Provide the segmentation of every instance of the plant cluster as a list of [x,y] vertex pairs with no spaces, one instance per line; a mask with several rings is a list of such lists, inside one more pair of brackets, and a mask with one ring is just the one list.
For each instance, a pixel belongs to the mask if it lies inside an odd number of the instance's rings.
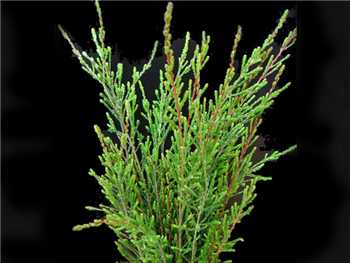
[[[155,100],[151,101],[146,97],[142,77],[151,66],[158,46],[156,41],[148,63],[141,69],[133,68],[131,80],[123,79],[123,64],[112,65],[112,48],[105,44],[105,32],[100,5],[95,1],[100,25],[98,29],[92,28],[91,33],[97,56],[88,55],[85,51],[80,51],[60,25],[63,36],[70,44],[83,69],[102,86],[101,101],[107,110],[106,116],[108,131],[119,139],[116,143],[97,126],[93,126],[104,151],[99,157],[105,171],[100,176],[90,169],[89,174],[97,180],[108,203],[96,207],[86,206],[88,210],[98,211],[101,215],[91,223],[74,226],[74,231],[106,224],[115,234],[117,238],[115,242],[120,253],[130,262],[220,262],[219,255],[223,252],[233,252],[236,243],[243,238],[230,239],[231,235],[237,224],[252,211],[257,182],[272,179],[257,173],[267,162],[276,160],[295,149],[296,144],[283,151],[273,151],[257,162],[252,161],[256,148],[254,144],[258,138],[257,129],[262,121],[262,113],[271,106],[278,95],[289,87],[290,83],[277,88],[279,80],[285,68],[284,62],[290,56],[284,52],[296,42],[296,28],[288,33],[277,53],[273,55],[273,42],[288,17],[288,9],[284,12],[277,26],[261,45],[248,54],[243,55],[239,68],[235,66],[236,50],[241,38],[241,26],[238,27],[225,77],[211,100],[203,96],[209,85],[201,82],[201,72],[209,60],[208,52],[210,37],[203,31],[201,43],[196,46],[193,55],[189,57],[190,32],[186,34],[183,48],[179,57],[174,57],[170,27],[172,18],[173,3],[168,3],[164,17],[164,45],[165,67],[159,71],[159,85],[155,89]],[[140,120],[135,117],[138,110],[147,123],[145,135],[140,130]],[[269,92],[258,98],[256,92],[267,87]],[[142,104],[137,104],[137,89],[141,93]],[[274,75],[274,80],[270,86],[266,79]],[[170,140],[170,147],[165,145],[166,140]],[[183,80],[190,75],[188,83]]]

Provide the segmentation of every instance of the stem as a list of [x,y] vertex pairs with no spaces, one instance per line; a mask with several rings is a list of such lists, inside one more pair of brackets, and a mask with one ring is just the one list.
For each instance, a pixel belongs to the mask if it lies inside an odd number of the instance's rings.
[[284,50],[285,52],[286,48],[282,48],[284,47],[280,48],[280,49],[276,57],[274,58],[266,71],[266,74],[262,74],[258,80],[257,83],[261,82],[261,81],[269,75],[268,72],[276,62],[282,54]]
[[[206,201],[208,196],[208,192],[209,184],[206,171],[206,164],[204,156],[205,152],[204,153],[204,148],[206,145],[202,143],[202,135],[201,130],[200,128],[198,137],[199,139],[199,144],[201,147],[201,158],[202,162],[204,159],[204,163],[202,163],[203,171],[204,175],[203,175],[206,180],[205,183],[206,191],[204,197],[202,198],[197,218],[195,229],[192,245],[191,262],[194,262],[195,259],[194,258],[196,253],[196,249],[197,239],[196,241],[198,231],[199,221],[201,217],[203,211],[204,205]],[[200,122],[201,127],[202,126],[202,122]]]
[[[249,131],[250,133],[247,140],[244,145],[242,150],[240,154],[239,161],[237,165],[238,169],[237,174],[239,174],[241,168],[240,165],[247,150],[250,145],[251,141],[255,134],[256,130],[256,129],[260,124],[262,120],[259,118],[257,119],[253,120],[253,123],[250,130]],[[220,217],[222,217],[231,195],[232,188],[234,181],[235,177],[231,174],[230,176],[229,174],[230,179],[228,187],[228,191],[226,195],[224,205],[222,208],[220,215]]]
[[[241,212],[242,214],[242,209],[240,209],[240,210],[237,217],[234,220],[230,227],[230,229],[228,237],[229,237],[232,232],[234,229],[236,225],[240,220]],[[220,252],[221,253],[225,243],[226,242],[228,241],[224,238],[223,238],[217,252],[216,253],[216,257],[219,257]]]

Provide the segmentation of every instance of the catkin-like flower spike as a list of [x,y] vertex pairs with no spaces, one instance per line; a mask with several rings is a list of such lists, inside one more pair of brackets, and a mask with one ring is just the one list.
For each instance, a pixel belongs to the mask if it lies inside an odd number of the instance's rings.
[[68,33],[64,30],[60,24],[58,25],[58,29],[59,29],[61,33],[64,38],[65,39],[66,39],[70,46],[71,46],[73,54],[76,55],[79,60],[82,61],[82,57],[81,53],[76,47],[69,36],[68,37]]
[[181,54],[179,58],[179,64],[184,63],[188,53],[188,48],[190,37],[190,32],[186,32],[185,40],[183,49],[182,50]]
[[276,27],[273,31],[267,38],[264,42],[263,47],[263,49],[272,44],[279,31],[283,26],[287,19],[289,11],[290,10],[286,9],[279,20],[279,21]]
[[273,32],[272,35],[273,38],[277,36],[278,32],[283,26],[287,19],[289,12],[289,11],[287,8],[282,15],[277,26]]
[[150,57],[148,63],[146,63],[143,67],[142,71],[139,74],[139,76],[137,80],[138,81],[147,70],[150,69],[151,66],[153,62],[155,55],[157,51],[158,45],[158,41],[155,41]]
[[98,16],[99,22],[99,39],[102,46],[104,45],[104,42],[105,34],[103,22],[102,13],[99,3],[99,1],[97,0],[95,0],[95,4]]
[[170,32],[170,27],[172,18],[173,4],[172,2],[169,2],[167,6],[166,13],[165,11],[164,17],[164,21],[165,23],[163,32],[164,38],[164,53],[166,57],[169,71],[172,71],[174,64],[174,60],[172,46],[171,42],[172,40],[172,36]]
[[282,47],[283,45],[284,49],[288,49],[290,47],[295,43],[297,35],[297,28],[295,28],[291,31],[290,31],[288,35],[283,42]]
[[275,78],[269,91],[267,92],[271,93],[272,90],[274,90],[277,84],[280,79],[281,75],[282,75],[285,68],[285,66],[283,63],[280,67],[278,72]]
[[95,219],[93,222],[85,224],[79,225],[77,225],[73,227],[73,231],[81,231],[81,230],[93,227],[98,227],[100,226],[105,222],[102,220]]
[[234,61],[236,53],[237,48],[239,43],[241,39],[242,31],[242,29],[240,25],[238,25],[237,31],[235,37],[234,43],[231,54],[230,59],[230,68],[234,69]]

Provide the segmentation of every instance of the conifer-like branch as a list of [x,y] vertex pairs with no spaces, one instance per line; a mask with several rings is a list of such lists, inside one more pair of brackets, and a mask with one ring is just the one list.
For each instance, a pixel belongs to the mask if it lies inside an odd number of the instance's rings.
[[[250,55],[244,54],[238,67],[236,62],[237,50],[242,34],[242,27],[238,26],[224,79],[211,100],[203,96],[209,85],[201,80],[201,72],[209,60],[208,52],[210,37],[203,31],[201,43],[196,46],[191,58],[188,58],[190,32],[186,33],[184,46],[180,56],[175,58],[172,46],[171,23],[174,4],[168,3],[164,16],[164,45],[163,52],[166,62],[164,68],[159,71],[159,85],[155,90],[156,99],[151,101],[146,97],[142,77],[151,66],[156,53],[158,42],[154,45],[149,61],[139,71],[133,66],[131,79],[125,82],[123,64],[112,65],[112,48],[105,44],[105,32],[100,4],[95,0],[99,29],[91,28],[91,36],[94,43],[96,56],[92,56],[80,50],[59,24],[59,29],[85,71],[101,85],[100,101],[106,108],[107,131],[118,138],[117,143],[104,133],[97,124],[94,128],[102,147],[102,153],[99,158],[105,170],[100,176],[90,169],[89,174],[97,180],[108,204],[101,204],[97,207],[86,206],[87,210],[94,211],[102,215],[90,223],[75,226],[73,230],[77,231],[87,228],[107,225],[116,235],[117,250],[130,262],[192,262],[220,262],[220,253],[234,251],[236,245],[242,238],[230,239],[236,226],[253,208],[252,203],[256,196],[255,190],[257,182],[272,178],[256,174],[267,162],[274,161],[296,149],[296,144],[281,152],[275,151],[254,162],[258,128],[262,121],[262,114],[271,106],[278,95],[289,87],[290,82],[279,88],[278,84],[285,69],[285,62],[291,55],[285,53],[296,41],[297,32],[294,28],[285,38],[276,55],[272,54],[274,41],[287,19],[288,9],[284,12],[276,27],[263,43],[252,51]],[[141,105],[141,114],[146,122],[146,134],[141,133],[136,115],[137,108]],[[256,92],[267,87],[269,92],[256,99]],[[137,106],[137,88],[141,93],[142,104]],[[275,74],[272,84],[268,84],[267,77]],[[188,83],[184,83],[184,76],[190,76]],[[164,146],[167,139],[171,142],[169,147]]]

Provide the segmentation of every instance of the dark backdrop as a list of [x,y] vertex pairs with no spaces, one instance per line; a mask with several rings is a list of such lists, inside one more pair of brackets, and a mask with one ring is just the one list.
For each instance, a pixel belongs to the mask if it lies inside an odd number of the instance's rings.
[[[350,6],[345,3],[326,4],[282,2],[206,2],[175,2],[172,27],[174,40],[182,38],[187,30],[192,33],[192,39],[199,41],[202,29],[212,36],[210,51],[211,60],[206,70],[205,80],[214,88],[223,78],[237,24],[243,25],[243,37],[239,47],[238,57],[260,44],[271,31],[285,8],[294,9],[287,28],[292,27],[298,17],[299,44],[291,49],[292,54],[281,82],[292,81],[293,85],[279,97],[273,107],[268,112],[259,132],[272,138],[265,143],[271,148],[282,149],[297,142],[299,146],[298,155],[290,155],[264,167],[264,174],[273,176],[273,181],[259,184],[253,213],[238,226],[236,234],[245,237],[245,242],[238,245],[233,262],[294,262],[294,253],[298,262],[349,262],[346,237],[349,241],[349,210],[346,206],[349,180],[346,176],[348,169],[346,159],[348,106],[346,89],[349,78],[348,46],[350,39],[345,30],[348,26],[347,12]],[[103,200],[94,179],[87,175],[88,168],[100,167],[97,157],[100,148],[92,128],[93,123],[104,125],[104,109],[98,102],[99,87],[80,67],[57,29],[57,23],[62,24],[86,50],[92,47],[89,32],[91,26],[97,23],[93,2],[2,2],[2,77],[1,81],[2,139],[1,193],[2,207],[2,260],[7,263],[30,262],[115,262],[118,256],[111,232],[105,228],[93,229],[80,232],[71,232],[72,225],[92,220],[94,214],[83,209],[86,204],[96,204]],[[167,3],[149,2],[113,3],[102,2],[102,7],[107,33],[107,41],[118,49],[117,59],[129,64],[138,64],[149,55],[154,39],[162,40],[163,14]],[[150,88],[154,78],[149,76]]]

